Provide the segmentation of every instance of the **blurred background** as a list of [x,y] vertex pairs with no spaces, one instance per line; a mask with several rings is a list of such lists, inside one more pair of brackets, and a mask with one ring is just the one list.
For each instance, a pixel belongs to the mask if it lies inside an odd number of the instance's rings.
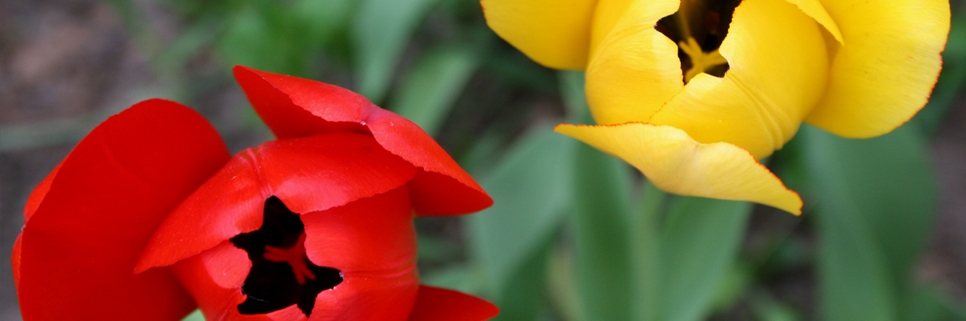
[[[669,216],[657,219],[662,271],[656,296],[640,299],[627,294],[626,281],[640,276],[620,263],[643,242],[638,233],[604,233],[622,221],[604,214],[592,220],[578,214],[587,203],[604,202],[595,210],[637,213],[650,189],[636,171],[550,130],[555,123],[587,121],[580,73],[552,71],[533,62],[488,30],[477,0],[106,0],[0,0],[0,321],[20,320],[10,261],[11,248],[23,222],[22,210],[28,194],[86,133],[104,119],[143,99],[157,97],[174,100],[194,108],[215,125],[233,153],[274,138],[254,113],[229,72],[235,64],[332,83],[359,92],[377,104],[416,121],[489,191],[497,203],[492,209],[462,218],[418,218],[420,272],[425,283],[462,290],[491,299],[504,310],[498,320],[617,320],[642,305],[660,307],[663,320],[966,320],[966,94],[966,8],[962,0],[952,0],[953,26],[941,76],[929,105],[912,121],[892,134],[866,141],[843,140],[806,125],[794,140],[769,160],[768,165],[805,199],[804,216],[798,217],[767,207],[728,202],[740,214],[718,214],[711,201],[673,196],[665,198]],[[617,172],[619,185],[587,193],[586,180]],[[590,163],[613,169],[602,174],[577,167]]]

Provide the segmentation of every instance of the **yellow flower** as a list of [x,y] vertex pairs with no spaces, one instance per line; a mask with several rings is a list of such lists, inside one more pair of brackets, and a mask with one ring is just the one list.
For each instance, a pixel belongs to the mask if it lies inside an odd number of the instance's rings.
[[803,121],[848,138],[868,138],[888,133],[910,119],[925,104],[941,68],[941,55],[949,29],[950,16],[948,0],[481,0],[488,24],[496,33],[536,61],[551,68],[586,70],[586,98],[598,126],[560,125],[554,130],[578,139],[634,165],[659,188],[676,194],[758,202],[800,215],[802,200],[757,160],[767,157],[793,137]]

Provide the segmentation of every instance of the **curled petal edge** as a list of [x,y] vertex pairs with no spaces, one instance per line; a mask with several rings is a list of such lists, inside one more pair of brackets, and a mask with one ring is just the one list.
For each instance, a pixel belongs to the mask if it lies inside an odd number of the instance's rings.
[[466,214],[482,210],[492,205],[492,200],[473,178],[462,169],[433,139],[414,123],[398,115],[378,107],[362,96],[341,87],[311,80],[265,72],[242,66],[236,66],[233,71],[236,78],[257,113],[279,139],[311,136],[331,132],[355,132],[371,134],[383,148],[409,162],[420,169],[410,184],[413,208],[418,216],[441,216]]
[[844,44],[844,40],[841,32],[837,24],[828,13],[825,8],[819,0],[785,0],[788,2],[796,6],[808,16],[812,18],[824,28],[840,44]]
[[754,202],[774,207],[796,215],[801,215],[802,201],[797,193],[787,188],[781,181],[746,150],[734,145],[722,142],[706,144],[698,143],[682,130],[669,126],[634,122],[625,124],[595,126],[562,124],[555,127],[556,132],[578,139],[606,153],[622,159],[634,166],[660,189],[681,195]]

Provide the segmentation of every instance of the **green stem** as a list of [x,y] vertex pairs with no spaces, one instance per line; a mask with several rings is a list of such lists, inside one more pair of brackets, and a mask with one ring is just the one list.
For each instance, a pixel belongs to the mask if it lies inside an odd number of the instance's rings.
[[633,320],[644,321],[659,320],[660,312],[658,308],[660,289],[660,235],[659,231],[660,221],[665,211],[668,194],[655,187],[650,181],[645,181],[643,188],[643,199],[638,210],[629,218],[629,242],[628,255],[630,259],[631,269],[637,273],[632,273],[632,295],[634,303],[632,312]]

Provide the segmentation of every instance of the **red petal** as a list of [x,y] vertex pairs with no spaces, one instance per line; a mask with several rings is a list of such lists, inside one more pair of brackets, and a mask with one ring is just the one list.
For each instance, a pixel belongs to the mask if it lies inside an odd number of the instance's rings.
[[21,250],[21,246],[22,234],[15,239],[14,246],[12,250],[11,256],[13,275],[14,280],[15,288],[19,289],[20,272]]
[[374,321],[405,320],[409,314],[415,301],[418,287],[418,277],[416,269],[416,239],[407,187],[397,189],[324,211],[310,213],[301,215],[306,231],[306,254],[315,265],[340,269],[344,280],[334,288],[319,293],[310,320],[339,321],[343,320]]
[[[250,268],[251,264],[243,250],[235,249],[242,252],[243,256],[232,254],[234,246],[227,241],[201,254],[178,262],[171,269],[180,281],[190,293],[197,303],[207,320],[242,321],[273,321],[266,315],[243,315],[238,312],[237,306],[245,301],[246,297],[241,293],[240,286],[227,288],[219,285],[218,283],[231,283],[230,280],[214,280],[220,268],[224,267],[237,272],[237,268],[228,268],[233,265]],[[226,261],[216,262],[216,257]]]
[[414,269],[411,273],[392,279],[359,277],[347,278],[333,289],[322,291],[318,296],[309,321],[342,321],[346,320],[359,321],[384,321],[405,320],[412,310],[419,286],[417,274]]
[[347,279],[355,276],[366,277],[386,277],[408,273],[416,268],[416,236],[412,219],[407,188],[401,187],[385,193],[366,198],[338,207],[323,211],[308,213],[301,216],[307,237],[305,243],[307,256],[315,265],[335,268],[341,271]]
[[25,222],[29,219],[43,200],[50,188],[51,183],[59,171],[63,162],[61,162],[46,176],[30,194],[25,205],[24,214]]
[[376,106],[363,97],[341,87],[310,80],[264,72],[241,66],[236,66],[233,73],[258,114],[279,138],[301,137],[335,131],[370,132],[384,148],[422,169],[413,182],[413,206],[419,215],[456,215],[478,211],[492,205],[492,201],[482,188],[428,135],[418,126],[406,119]]
[[408,321],[479,321],[491,319],[499,314],[499,309],[493,304],[473,296],[450,290],[422,285],[420,287],[416,304]]
[[305,213],[325,210],[400,187],[412,179],[417,171],[412,165],[381,148],[370,135],[342,132],[267,142],[256,148],[240,152],[220,171],[175,209],[161,225],[145,249],[137,270],[142,271],[151,267],[166,266],[199,253],[239,234],[257,230],[262,224],[264,203],[271,196],[276,196],[294,213]]
[[37,203],[28,209],[29,220],[20,234],[19,297],[23,318],[27,320],[179,320],[194,308],[195,304],[167,269],[159,269],[136,275],[132,271],[139,255],[156,227],[171,210],[227,161],[229,155],[218,134],[201,116],[184,106],[166,100],[149,100],[135,105],[101,124],[79,143],[33,197]]

